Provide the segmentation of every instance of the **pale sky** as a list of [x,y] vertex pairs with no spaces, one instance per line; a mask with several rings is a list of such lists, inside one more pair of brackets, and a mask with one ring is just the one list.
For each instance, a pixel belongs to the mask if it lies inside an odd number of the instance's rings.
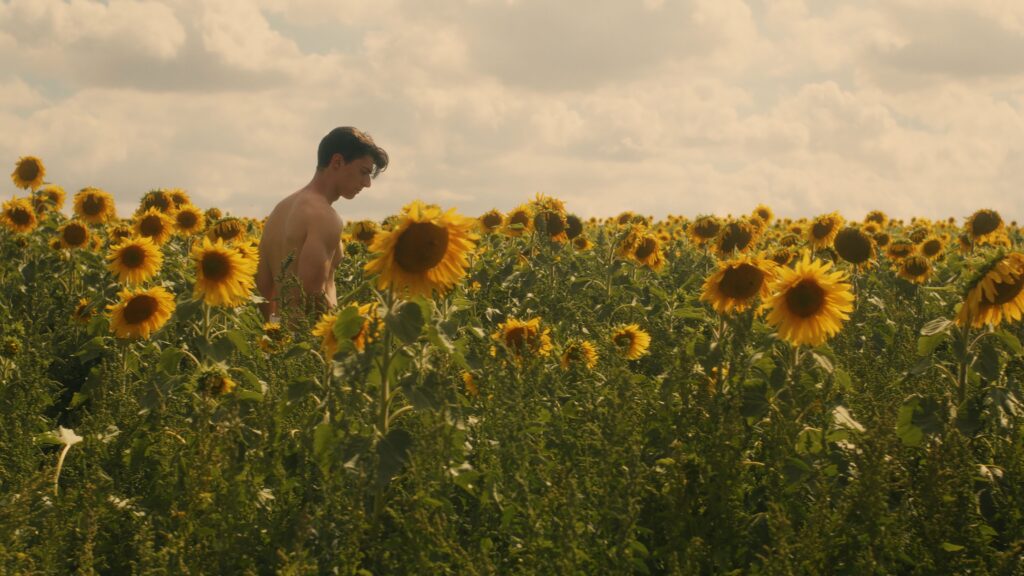
[[387,0],[0,0],[0,164],[5,175],[0,193],[5,199],[18,192],[6,176],[22,154],[42,157],[50,180],[72,193],[88,185],[114,193],[121,214],[131,212],[143,193],[154,188],[183,187],[201,208],[216,206],[237,215],[263,217],[280,198],[306,184],[314,172],[317,142],[334,126],[355,125],[372,135],[391,155],[392,166],[356,199],[333,205],[345,219],[382,218],[417,198],[475,216],[491,208],[507,210],[542,193],[560,198],[579,216],[612,216],[626,209],[655,216],[747,213],[762,201],[784,216],[812,216],[834,210],[856,220],[875,207],[896,216],[965,217],[980,207],[996,208],[1009,220],[1024,217],[1024,0]]

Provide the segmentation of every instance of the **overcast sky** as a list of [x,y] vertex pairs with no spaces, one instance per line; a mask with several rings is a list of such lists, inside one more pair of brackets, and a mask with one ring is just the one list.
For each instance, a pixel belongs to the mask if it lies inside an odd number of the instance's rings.
[[[364,130],[389,152],[393,164],[361,196],[333,205],[345,219],[382,218],[416,198],[475,215],[494,207],[507,210],[541,192],[561,199],[581,216],[610,216],[627,209],[656,216],[746,213],[762,201],[784,216],[811,216],[836,209],[853,219],[876,207],[897,216],[964,217],[982,206],[997,209],[1009,220],[1024,217],[1024,0],[195,0],[0,0],[0,163],[6,176],[22,154],[42,157],[51,180],[72,193],[87,185],[114,193],[122,214],[132,209],[146,190],[161,187],[182,187],[204,208],[216,206],[238,215],[263,217],[280,198],[304,185],[314,173],[317,142],[333,126],[352,125]],[[6,177],[0,191],[6,199],[17,191]]]

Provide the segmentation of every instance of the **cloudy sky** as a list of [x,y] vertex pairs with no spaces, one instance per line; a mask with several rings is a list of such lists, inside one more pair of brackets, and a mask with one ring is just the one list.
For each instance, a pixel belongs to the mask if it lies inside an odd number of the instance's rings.
[[[648,214],[746,213],[762,201],[784,216],[810,216],[837,209],[852,219],[875,207],[900,216],[965,217],[979,207],[994,207],[1010,220],[1024,216],[1024,1],[999,0],[0,0],[0,163],[7,174],[22,154],[43,158],[51,180],[71,192],[91,185],[113,192],[123,213],[131,210],[145,191],[160,187],[184,187],[201,207],[217,206],[234,214],[261,217],[281,198],[311,179],[318,140],[334,126],[354,125],[371,134],[391,154],[392,166],[356,199],[334,204],[344,218],[381,218],[416,197],[475,215],[493,207],[507,210],[541,192],[561,198],[581,216],[612,215],[627,209]],[[7,178],[0,193],[7,198],[17,192]]]

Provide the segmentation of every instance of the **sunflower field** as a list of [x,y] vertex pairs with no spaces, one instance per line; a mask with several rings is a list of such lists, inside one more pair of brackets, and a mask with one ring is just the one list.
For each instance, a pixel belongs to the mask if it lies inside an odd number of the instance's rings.
[[[69,197],[34,156],[17,160],[11,179],[16,189],[0,212],[0,574],[1024,574],[1024,238],[1017,226],[989,208],[940,221],[891,219],[877,210],[856,221],[835,212],[808,219],[782,219],[762,204],[748,214],[580,219],[555,197],[540,195],[511,211],[469,216],[417,201],[383,221],[348,222],[342,238],[337,307],[264,322],[255,285],[262,222],[195,207],[184,190],[164,189],[144,193],[134,214],[120,216],[108,191],[87,187]],[[272,264],[283,286],[293,282],[289,260]]]

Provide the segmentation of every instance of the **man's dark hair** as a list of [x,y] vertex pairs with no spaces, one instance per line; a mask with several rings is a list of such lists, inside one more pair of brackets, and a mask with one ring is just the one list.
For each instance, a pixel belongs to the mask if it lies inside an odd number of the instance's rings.
[[317,155],[318,163],[317,168],[322,169],[328,166],[334,154],[341,154],[346,163],[369,155],[374,163],[373,178],[386,169],[389,159],[388,155],[383,149],[376,145],[371,137],[363,132],[353,127],[338,127],[329,132],[320,142]]

